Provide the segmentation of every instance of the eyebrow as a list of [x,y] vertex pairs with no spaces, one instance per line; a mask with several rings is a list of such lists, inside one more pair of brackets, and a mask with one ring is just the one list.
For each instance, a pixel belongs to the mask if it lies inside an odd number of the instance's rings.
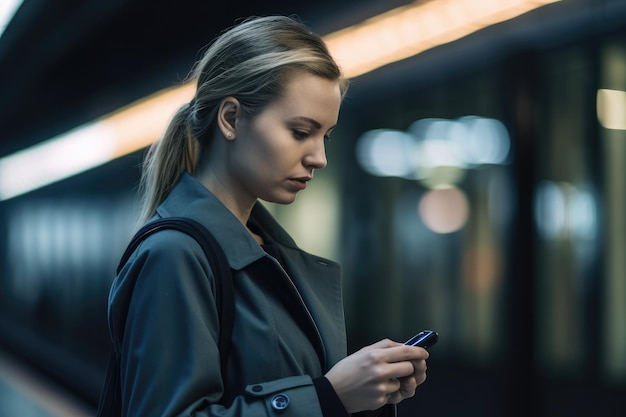
[[[298,121],[303,121],[307,122],[311,124],[318,129],[321,129],[321,124],[315,120],[308,117],[302,116],[298,116],[293,118],[293,120]],[[332,126],[327,130],[331,130],[334,129],[337,125],[336,124]]]

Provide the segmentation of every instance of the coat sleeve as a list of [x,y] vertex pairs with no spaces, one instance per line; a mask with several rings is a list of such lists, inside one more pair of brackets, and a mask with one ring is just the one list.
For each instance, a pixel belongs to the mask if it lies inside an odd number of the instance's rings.
[[310,376],[303,375],[247,386],[244,394],[234,398],[228,408],[217,403],[223,391],[218,346],[219,324],[214,296],[214,281],[204,253],[194,239],[177,231],[163,231],[148,238],[133,256],[112,287],[110,305],[112,336],[120,351],[120,367],[122,398],[122,417],[136,417],[194,416],[247,417],[278,416],[321,417],[320,405]]
[[397,417],[397,405],[386,405],[381,408],[377,410],[367,411],[352,414],[352,417]]

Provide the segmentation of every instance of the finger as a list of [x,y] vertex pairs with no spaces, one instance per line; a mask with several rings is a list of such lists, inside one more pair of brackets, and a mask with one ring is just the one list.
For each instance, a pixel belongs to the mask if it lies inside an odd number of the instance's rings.
[[381,367],[381,373],[378,375],[385,380],[394,379],[412,376],[415,372],[415,369],[411,361],[404,361],[402,362],[397,362],[387,363],[385,366]]
[[400,391],[400,389],[389,394],[387,400],[387,404],[397,404],[401,402],[405,397],[403,395]]
[[403,350],[409,352],[406,354],[421,360],[427,360],[429,357],[429,352],[425,349],[421,347],[413,346],[403,346]]
[[424,360],[413,360],[415,361],[411,361],[413,365],[416,372],[426,372],[427,370],[427,362]]
[[424,349],[420,347],[416,347],[403,345],[397,345],[386,349],[381,353],[385,355],[385,361],[388,362],[414,361],[425,360],[429,358],[429,353]]
[[387,387],[384,392],[391,393],[395,392],[401,389],[402,385],[400,378],[390,378],[387,383]]
[[417,383],[417,385],[420,385],[425,382],[425,381],[427,377],[425,361],[423,361],[424,363],[421,367],[418,363],[418,365],[419,366],[415,367],[415,371],[413,375],[412,375],[415,379]]
[[418,381],[416,377],[411,376],[399,379],[400,387],[399,391],[403,396],[404,398],[408,398],[414,396],[418,385]]
[[389,339],[383,339],[371,345],[370,345],[363,348],[360,350],[366,351],[364,350],[383,349],[393,347],[403,346],[402,345],[402,344],[391,340]]

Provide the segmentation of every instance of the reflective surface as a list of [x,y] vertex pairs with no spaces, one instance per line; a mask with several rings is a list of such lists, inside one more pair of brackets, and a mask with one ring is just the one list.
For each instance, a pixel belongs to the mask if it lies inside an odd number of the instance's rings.
[[15,357],[0,350],[0,416],[5,417],[87,417],[95,415],[95,411],[70,394],[45,376],[29,367]]

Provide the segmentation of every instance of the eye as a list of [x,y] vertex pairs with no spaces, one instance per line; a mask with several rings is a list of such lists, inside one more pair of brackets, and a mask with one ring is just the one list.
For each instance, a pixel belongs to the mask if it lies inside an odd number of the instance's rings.
[[292,131],[295,139],[300,140],[306,139],[309,135],[309,133],[310,132],[296,129],[293,129]]
[[331,139],[330,135],[325,135],[324,137],[324,141],[326,142],[330,142],[331,140]]

